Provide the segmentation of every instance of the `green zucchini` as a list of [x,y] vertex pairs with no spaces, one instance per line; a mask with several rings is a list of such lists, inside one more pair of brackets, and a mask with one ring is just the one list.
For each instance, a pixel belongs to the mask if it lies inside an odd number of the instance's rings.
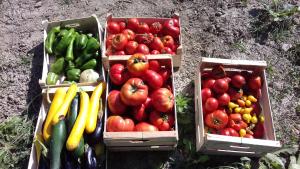
[[67,137],[67,131],[65,122],[64,118],[60,118],[59,122],[53,126],[52,131],[52,133],[50,143],[50,169],[60,169],[61,163],[61,153],[66,141]]

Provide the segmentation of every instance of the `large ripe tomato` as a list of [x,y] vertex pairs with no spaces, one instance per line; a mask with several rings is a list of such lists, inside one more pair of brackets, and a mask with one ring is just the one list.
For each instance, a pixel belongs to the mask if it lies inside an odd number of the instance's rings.
[[112,45],[112,40],[115,36],[115,34],[111,34],[107,36],[106,43],[106,47],[107,47]]
[[146,102],[138,106],[134,107],[133,108],[132,113],[133,111],[133,117],[138,121],[143,121],[147,119],[148,118],[148,114],[147,109],[149,112],[149,109],[151,105],[151,98],[147,97],[146,101],[144,101]]
[[161,53],[157,50],[153,50],[149,53],[152,54],[159,54]]
[[158,131],[158,128],[146,122],[141,122],[137,124],[136,125],[134,131],[147,132],[151,132]]
[[113,21],[112,21],[108,23],[107,27],[107,31],[111,34],[115,34],[120,33],[120,27],[118,23]]
[[155,71],[155,72],[159,72],[160,68],[161,67],[159,62],[157,61],[159,60],[150,60],[149,63],[149,69]]
[[256,90],[260,89],[262,84],[261,79],[261,77],[256,75],[252,75],[254,76],[251,76],[248,82],[248,84],[249,88],[256,91]]
[[227,125],[228,121],[228,116],[225,112],[220,110],[217,110],[213,112],[206,115],[205,120],[205,124],[209,127],[217,129],[217,130],[222,129]]
[[131,18],[127,20],[127,28],[130,29],[134,31],[136,31],[139,25],[139,22],[137,18]]
[[159,22],[153,22],[150,26],[150,32],[153,34],[158,34],[162,29],[162,24]]
[[164,46],[167,47],[171,48],[173,50],[175,42],[174,41],[173,37],[169,35],[167,35],[163,37],[162,40]]
[[143,54],[139,53],[134,53],[127,61],[127,67],[130,73],[135,76],[140,76],[144,74],[148,69],[149,68],[149,64],[147,56]]
[[155,126],[161,131],[168,131],[173,127],[175,119],[172,113],[167,114],[156,111],[152,111],[150,114],[149,119],[151,123]]
[[120,85],[126,82],[129,78],[129,73],[125,67],[123,66],[125,65],[119,64],[114,64],[114,65],[110,67],[110,73],[109,71],[110,80],[111,80],[113,84],[118,85]]
[[119,51],[117,51],[112,54],[116,55],[125,55],[125,51],[121,50]]
[[203,83],[202,88],[208,88],[212,89],[214,85],[215,81],[215,79],[211,78],[204,80]]
[[163,49],[162,47],[161,53],[164,54],[173,54],[173,53],[172,49],[168,47],[164,47]]
[[239,133],[235,130],[232,128],[225,128],[223,129],[222,129],[220,133],[221,133],[221,135],[229,136],[238,137],[239,137]]
[[223,65],[215,65],[212,70],[211,72],[213,77],[217,79],[219,79],[227,77],[227,74],[225,70]]
[[136,41],[141,44],[145,44],[147,45],[151,44],[151,43],[154,39],[154,35],[151,33],[146,33],[142,34],[137,34],[135,38]]
[[117,35],[113,37],[112,42],[112,47],[117,50],[123,50],[128,41],[126,36],[123,34],[117,34]]
[[230,97],[231,100],[234,101],[238,100],[239,99],[243,96],[243,90],[241,89],[229,88],[228,93]]
[[180,31],[179,27],[175,26],[176,25],[178,24],[173,22],[175,21],[172,19],[168,19],[170,20],[165,21],[163,25],[163,30],[165,35],[170,35],[174,38],[178,38],[180,33]]
[[127,105],[132,106],[136,106],[140,105],[146,101],[148,94],[148,88],[140,78],[131,78],[122,86],[121,91],[121,100]]
[[128,29],[124,29],[122,32],[122,34],[123,34],[127,37],[128,41],[134,41],[134,40],[136,36],[136,35],[132,30]]
[[126,53],[131,55],[134,54],[138,46],[138,43],[135,41],[130,41],[126,44],[125,49]]
[[164,84],[165,83],[166,83],[169,78],[170,78],[171,74],[171,73],[170,69],[164,68],[166,67],[161,67],[161,68],[158,73],[162,76]]
[[163,43],[159,37],[155,37],[152,42],[151,41],[150,47],[152,50],[156,50],[161,51],[164,47]]
[[123,114],[126,110],[126,106],[121,100],[120,96],[120,92],[116,90],[112,90],[109,94],[108,97],[108,105],[109,109],[112,114],[119,115]]
[[140,22],[138,27],[136,31],[137,33],[141,34],[145,33],[149,33],[150,30],[148,24],[144,22]]
[[179,27],[179,20],[175,18],[171,18],[173,19],[173,22],[175,27]]
[[216,110],[217,110],[217,109],[219,105],[218,100],[212,97],[210,98],[208,98],[205,103],[204,107],[206,111],[207,110],[208,112],[212,112]]
[[170,90],[169,90],[166,88],[161,88],[154,91],[151,96],[152,102],[152,104],[157,111],[164,112],[168,112],[173,109],[174,103],[174,97]]
[[218,102],[220,106],[227,106],[230,101],[230,96],[226,93],[221,94],[218,98]]
[[235,75],[231,77],[231,83],[234,87],[238,88],[242,88],[246,83],[246,81],[244,77],[240,74],[235,74]]
[[120,22],[118,22],[118,23],[120,27],[120,32],[122,32],[126,27],[126,23],[122,21]]
[[111,116],[107,119],[107,123],[106,128],[107,132],[123,132],[134,131],[135,128],[134,123],[130,118],[122,118],[121,116],[117,116],[113,115],[115,116]]
[[207,99],[213,97],[213,93],[212,93],[211,89],[207,88],[204,88],[201,90],[202,102],[205,103]]
[[138,44],[138,46],[136,50],[136,53],[149,54],[149,48],[144,44]]
[[224,93],[228,90],[229,86],[227,81],[224,79],[217,79],[214,84],[213,86],[213,90],[217,93],[220,94]]
[[244,129],[248,127],[247,123],[244,122],[242,118],[242,115],[238,113],[234,113],[236,114],[230,114],[229,117],[229,127],[230,127],[236,130],[237,131],[241,130],[239,129]]
[[163,84],[163,79],[161,75],[156,72],[152,70],[147,70],[143,78],[144,78],[147,83],[151,88],[156,89],[161,88]]

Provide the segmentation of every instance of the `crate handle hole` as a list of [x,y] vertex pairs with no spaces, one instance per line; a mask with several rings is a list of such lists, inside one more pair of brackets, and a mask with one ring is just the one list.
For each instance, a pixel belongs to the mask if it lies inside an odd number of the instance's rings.
[[65,26],[65,27],[70,28],[75,28],[80,26],[80,24],[78,23],[74,23],[66,25]]
[[240,146],[230,145],[231,148],[246,149],[250,149],[250,147],[244,147]]
[[150,146],[151,149],[156,149],[160,148],[160,146]]

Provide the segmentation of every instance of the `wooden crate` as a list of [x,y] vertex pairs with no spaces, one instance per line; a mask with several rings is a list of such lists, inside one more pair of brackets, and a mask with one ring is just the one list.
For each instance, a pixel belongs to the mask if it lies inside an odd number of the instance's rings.
[[[44,29],[44,55],[43,64],[42,77],[39,81],[41,88],[56,87],[61,87],[68,86],[68,84],[63,84],[64,77],[61,77],[59,81],[58,81],[56,85],[48,85],[46,84],[47,72],[48,74],[50,68],[50,64],[54,62],[55,58],[51,56],[51,57],[48,55],[45,49],[45,42],[47,37],[47,33],[54,27],[59,25],[62,27],[76,28],[76,30],[93,33],[93,35],[97,35],[99,39],[98,39],[100,43],[100,48],[102,48],[102,39],[103,41],[102,34],[103,30],[98,20],[96,15],[91,15],[93,16],[82,18],[72,19],[56,21],[50,22],[47,20],[42,21],[42,22]],[[100,60],[101,68],[98,72],[100,76],[100,81],[105,81],[105,73],[104,69],[102,65],[102,60]],[[78,83],[85,86],[97,84],[98,82],[94,83]],[[98,51],[101,52],[101,50]]]
[[[266,153],[274,151],[281,147],[280,141],[276,141],[276,137],[273,124],[272,113],[270,105],[266,76],[265,69],[267,65],[265,61],[236,60],[225,59],[209,58],[202,57],[202,58],[197,69],[197,73],[195,81],[195,106],[196,138],[196,150],[210,154],[218,154],[237,155],[256,156],[260,156]],[[265,135],[263,139],[251,139],[247,138],[235,137],[212,134],[205,133],[204,128],[203,110],[202,106],[201,89],[201,73],[205,70],[211,70],[214,65],[218,65],[220,64],[224,65],[225,70],[229,72],[232,71],[246,70],[251,71],[257,71],[261,72],[262,82],[263,80],[262,89],[262,96],[260,100],[260,104],[262,105],[262,114],[264,115],[265,119],[264,125],[265,129]]]
[[[109,57],[114,57],[116,56],[117,58],[120,57],[116,55],[108,56],[105,55],[106,51],[106,43],[105,45],[107,34],[108,36],[107,28],[106,30],[108,22],[113,21],[117,22],[124,21],[125,21],[130,18],[136,18],[140,21],[142,21],[148,24],[150,24],[156,21],[162,23],[171,18],[165,18],[147,17],[113,17],[111,13],[107,14],[107,17],[105,25],[104,36],[104,40],[102,54],[102,61],[105,68],[105,70],[107,70],[109,65]],[[180,43],[178,49],[177,47],[176,55],[173,55],[173,66],[175,67],[179,67],[181,66],[181,62],[183,55],[182,56],[183,51],[182,46],[182,37],[181,30],[180,28],[179,43]],[[177,18],[179,22],[179,26],[181,29],[180,22],[180,18],[178,13],[173,13],[175,14],[171,17],[173,18]],[[124,56],[128,56],[130,55],[126,55]]]
[[[175,131],[168,131],[146,132],[106,132],[106,124],[108,116],[110,113],[107,104],[107,98],[111,88],[109,76],[107,76],[108,81],[106,91],[106,100],[105,111],[104,122],[105,120],[104,127],[104,132],[103,134],[104,142],[109,150],[114,151],[125,151],[134,150],[138,151],[143,150],[172,150],[177,146],[178,138],[177,113],[176,115],[176,103],[174,103],[175,127]],[[161,62],[165,62],[169,63],[173,67],[172,56],[170,55],[148,55],[149,60],[155,59]],[[121,56],[119,56],[109,58],[109,67],[115,63],[126,63],[128,57]],[[173,69],[172,67],[172,75],[171,73],[172,81],[172,90],[175,98],[174,82],[173,77]],[[109,69],[108,72],[109,75]]]
[[[34,134],[34,141],[35,137],[39,134],[42,134],[43,125],[44,121],[46,118],[48,111],[50,107],[50,104],[48,100],[52,100],[54,96],[54,94],[57,89],[58,88],[49,88],[45,89],[42,89],[42,99],[43,97],[42,103],[40,109],[38,118]],[[38,164],[37,159],[38,159],[36,151],[36,148],[33,142],[32,146],[29,160],[28,165],[28,169],[36,169],[38,168]],[[90,93],[95,89],[96,85],[92,85],[94,86],[78,86],[81,90],[86,91]],[[63,87],[67,92],[68,87]]]

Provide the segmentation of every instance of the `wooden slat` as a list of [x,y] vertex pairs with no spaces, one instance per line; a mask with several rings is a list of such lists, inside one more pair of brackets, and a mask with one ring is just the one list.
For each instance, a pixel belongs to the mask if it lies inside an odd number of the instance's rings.
[[150,146],[136,147],[138,146],[130,147],[108,147],[108,150],[111,151],[167,151],[174,150],[175,148],[175,146],[170,146],[158,145],[156,146]]

